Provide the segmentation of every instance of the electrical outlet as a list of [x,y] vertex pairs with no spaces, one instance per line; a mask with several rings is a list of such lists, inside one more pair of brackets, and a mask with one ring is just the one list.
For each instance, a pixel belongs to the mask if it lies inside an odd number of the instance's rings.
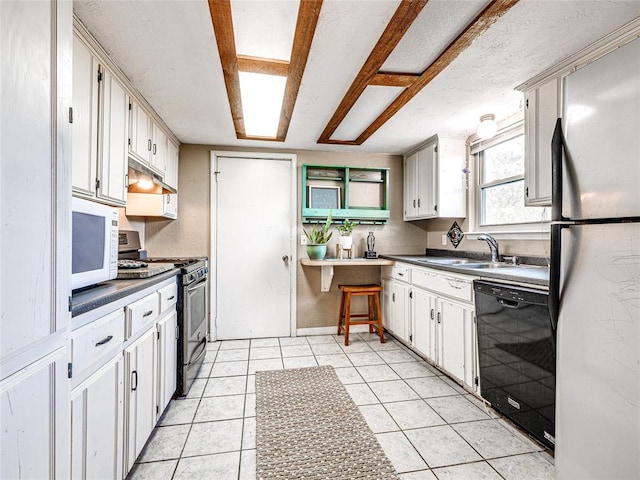
[[448,245],[447,244],[447,236],[446,234],[442,234],[441,239],[441,244],[444,246]]
[[305,245],[307,245],[307,237],[303,234],[300,239],[300,244],[304,246]]

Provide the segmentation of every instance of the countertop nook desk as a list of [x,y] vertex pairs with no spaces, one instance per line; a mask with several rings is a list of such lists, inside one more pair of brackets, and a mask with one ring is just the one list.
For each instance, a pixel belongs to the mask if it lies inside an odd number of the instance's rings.
[[313,260],[307,258],[300,259],[301,265],[306,266],[321,267],[321,292],[329,292],[331,285],[334,274],[334,267],[349,266],[379,266],[392,265],[396,262],[392,260],[378,258],[374,259],[356,258],[358,259],[335,259]]

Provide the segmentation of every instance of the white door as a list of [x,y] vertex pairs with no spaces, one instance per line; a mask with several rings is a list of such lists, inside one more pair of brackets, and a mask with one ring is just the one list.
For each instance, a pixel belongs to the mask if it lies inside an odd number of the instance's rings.
[[216,193],[214,209],[215,238],[214,242],[216,303],[215,336],[217,340],[285,336],[291,335],[292,295],[292,252],[293,210],[292,191],[293,172],[291,158],[246,158],[214,155],[215,160]]

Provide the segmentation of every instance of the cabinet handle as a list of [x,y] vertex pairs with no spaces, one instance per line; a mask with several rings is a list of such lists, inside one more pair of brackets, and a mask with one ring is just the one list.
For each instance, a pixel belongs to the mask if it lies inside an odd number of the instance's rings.
[[404,276],[404,273],[400,272],[396,273],[399,274],[397,275],[401,277]]
[[155,143],[153,145],[153,155],[156,155],[157,149],[157,147]]
[[95,347],[97,347],[105,344],[112,340],[113,337],[114,336],[110,335],[99,341],[95,344]]
[[415,209],[416,205],[416,201],[414,198],[413,202],[413,206]]
[[152,144],[151,139],[148,139],[148,151],[151,151],[151,146]]
[[176,324],[175,331],[175,339],[178,340],[179,338],[179,328]]
[[170,296],[172,297],[168,297],[168,300],[173,300],[175,297],[175,295]]
[[418,200],[418,208],[422,207],[421,206],[421,202],[419,198]]
[[437,323],[440,324],[441,322],[441,314],[442,313],[438,312],[437,317]]
[[437,212],[438,210],[438,206],[436,203],[434,206],[434,211]]
[[430,317],[432,321],[434,318],[434,309],[431,309],[430,313]]
[[[137,371],[133,370],[131,376],[132,374],[132,380],[131,378],[132,384],[132,389],[130,390],[134,391],[137,389],[138,383],[138,378]],[[135,378],[135,386],[133,386],[134,384],[134,376]]]
[[153,310],[150,310],[148,311],[143,314],[143,318],[146,317],[147,317],[153,314]]
[[395,302],[395,293],[392,293],[392,301]]

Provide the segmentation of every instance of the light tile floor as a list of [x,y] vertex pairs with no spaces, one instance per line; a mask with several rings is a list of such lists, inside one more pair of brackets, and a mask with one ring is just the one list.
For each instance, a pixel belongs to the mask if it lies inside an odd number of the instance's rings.
[[208,345],[205,362],[187,397],[172,401],[129,476],[130,480],[256,479],[255,370],[305,367],[319,365],[332,365],[403,480],[526,480],[555,478],[552,456],[498,414],[391,337],[382,345],[375,335],[351,334],[351,345],[344,347],[343,338],[332,335],[214,342]]

